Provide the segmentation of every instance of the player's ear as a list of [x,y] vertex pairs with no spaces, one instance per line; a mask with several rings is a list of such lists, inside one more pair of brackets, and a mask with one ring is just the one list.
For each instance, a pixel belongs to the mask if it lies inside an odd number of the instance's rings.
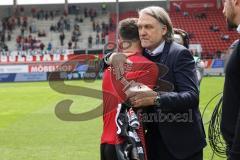
[[121,51],[123,48],[123,41],[120,39],[118,39],[118,46]]
[[160,26],[162,27],[163,35],[165,36],[167,33],[167,26],[165,25]]

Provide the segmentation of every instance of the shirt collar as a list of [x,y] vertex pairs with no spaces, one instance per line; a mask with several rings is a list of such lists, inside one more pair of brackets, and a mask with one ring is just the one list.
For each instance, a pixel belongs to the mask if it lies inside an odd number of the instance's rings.
[[237,32],[240,33],[240,23],[237,28]]
[[141,56],[142,55],[142,51],[138,51],[134,52],[128,56],[126,57],[137,56]]
[[165,43],[165,41],[163,41],[160,45],[151,52],[150,50],[146,49],[146,52],[152,56],[153,56],[157,55],[163,51]]

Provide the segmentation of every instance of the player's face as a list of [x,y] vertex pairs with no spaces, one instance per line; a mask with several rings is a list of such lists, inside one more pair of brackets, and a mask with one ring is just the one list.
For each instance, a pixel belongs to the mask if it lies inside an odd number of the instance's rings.
[[233,0],[223,0],[224,7],[223,12],[223,13],[227,20],[227,22],[229,26],[229,27],[233,28],[237,27],[235,22],[236,18],[235,8],[233,4]]
[[159,23],[159,21],[151,16],[146,14],[141,14],[140,16],[139,14],[138,25],[139,35],[141,42],[142,47],[145,48],[146,48],[152,51],[153,50],[163,41],[163,37],[166,33],[167,31],[167,27],[164,25]]

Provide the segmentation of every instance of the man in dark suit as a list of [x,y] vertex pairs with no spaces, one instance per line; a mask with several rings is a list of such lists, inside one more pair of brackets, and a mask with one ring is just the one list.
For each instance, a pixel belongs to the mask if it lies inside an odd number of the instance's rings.
[[[234,42],[232,49],[233,49],[227,64],[225,72],[226,73],[225,80],[223,95],[222,117],[221,126],[221,131],[225,140],[227,144],[227,154],[228,160],[240,160],[240,99],[239,101],[240,93],[240,40]],[[233,28],[237,27],[238,34],[240,31],[240,0],[224,0],[224,8],[223,12],[227,19],[229,27]]]
[[[152,6],[143,9],[139,11],[138,29],[142,47],[145,48],[144,52],[144,56],[156,63],[167,66],[169,70],[163,77],[159,77],[160,81],[159,88],[167,84],[173,88],[165,92],[153,90],[142,92],[133,91],[129,95],[129,99],[134,107],[142,107],[149,111],[143,116],[143,121],[146,121],[147,130],[146,135],[148,160],[203,160],[203,149],[206,145],[205,134],[199,109],[199,93],[195,65],[194,60],[189,50],[173,41],[173,29],[171,21],[167,13],[162,7]],[[120,79],[124,71],[122,63],[126,61],[125,57],[117,53],[113,53],[109,59],[115,69],[118,78]]]

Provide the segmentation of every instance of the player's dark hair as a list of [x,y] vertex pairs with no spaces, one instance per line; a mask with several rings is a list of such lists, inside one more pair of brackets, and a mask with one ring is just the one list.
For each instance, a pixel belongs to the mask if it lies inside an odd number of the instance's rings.
[[120,35],[122,39],[127,40],[134,41],[139,40],[139,34],[138,30],[137,21],[139,19],[135,18],[126,18],[128,19],[121,20],[119,23],[119,35]]
[[185,31],[181,29],[177,28],[174,28],[174,34],[180,35],[182,38],[183,42],[183,46],[186,46],[184,47],[189,48],[189,42],[190,38],[189,40],[189,34]]

